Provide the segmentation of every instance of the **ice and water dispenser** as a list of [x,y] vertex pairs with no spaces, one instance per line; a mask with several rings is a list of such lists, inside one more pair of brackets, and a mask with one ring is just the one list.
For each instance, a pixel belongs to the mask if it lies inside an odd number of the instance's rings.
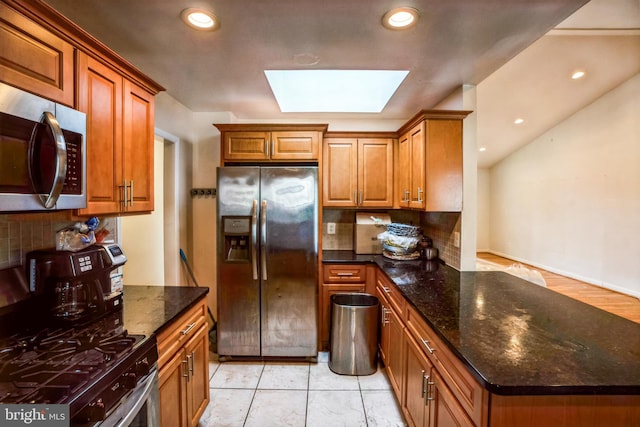
[[250,244],[251,216],[222,216],[224,247],[224,261],[229,262],[250,262]]

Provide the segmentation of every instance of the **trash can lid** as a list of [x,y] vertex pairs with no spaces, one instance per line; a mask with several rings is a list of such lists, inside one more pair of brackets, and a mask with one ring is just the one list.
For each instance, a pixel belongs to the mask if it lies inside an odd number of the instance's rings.
[[379,304],[378,298],[372,295],[364,293],[339,293],[331,296],[331,300],[332,304],[344,306],[375,306]]

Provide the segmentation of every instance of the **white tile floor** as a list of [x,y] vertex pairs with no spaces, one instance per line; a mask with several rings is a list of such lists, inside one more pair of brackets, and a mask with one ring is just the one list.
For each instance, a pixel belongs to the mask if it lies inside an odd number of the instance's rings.
[[384,370],[379,368],[377,372],[368,376],[350,376],[334,374],[328,367],[328,353],[320,353],[317,363],[233,362],[210,362],[210,389],[211,401],[199,423],[200,427],[236,426],[243,427],[273,427],[290,426],[309,427],[406,426]]

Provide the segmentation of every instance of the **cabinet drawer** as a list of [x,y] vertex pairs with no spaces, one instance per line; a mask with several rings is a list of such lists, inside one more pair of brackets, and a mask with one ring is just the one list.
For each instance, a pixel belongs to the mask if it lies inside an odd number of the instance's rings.
[[406,324],[408,331],[412,334],[423,351],[432,362],[444,381],[466,412],[477,425],[481,425],[483,401],[488,399],[488,394],[485,390],[471,375],[466,368],[435,334],[433,330],[427,325],[420,314],[412,307],[408,307]]
[[384,294],[392,307],[400,318],[404,321],[405,315],[406,301],[398,289],[396,285],[391,282],[382,272],[378,271],[376,277],[376,285],[380,292]]
[[158,365],[161,369],[167,361],[193,336],[198,332],[202,325],[206,324],[206,310],[205,299],[201,299],[203,300],[193,307],[165,329],[159,332],[157,336],[159,356]]
[[324,283],[366,283],[366,265],[348,265],[334,264],[332,265],[323,265],[323,279]]

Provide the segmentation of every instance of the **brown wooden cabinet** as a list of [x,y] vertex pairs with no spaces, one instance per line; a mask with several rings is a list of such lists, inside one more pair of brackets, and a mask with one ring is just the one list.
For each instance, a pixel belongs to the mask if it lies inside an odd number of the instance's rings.
[[396,196],[399,200],[398,205],[403,208],[408,208],[425,209],[425,122],[421,121],[412,128],[399,137],[398,150],[398,159],[396,169],[397,173]]
[[323,144],[323,207],[349,207],[388,208],[393,206],[393,148],[394,138],[385,136],[377,137],[362,137],[353,135],[336,133],[325,136]]
[[158,333],[159,373],[159,393],[161,425],[175,427],[183,426],[188,427],[195,427],[209,402],[208,345],[208,325],[206,321],[206,299],[202,298],[198,303],[169,326]]
[[221,132],[221,163],[248,162],[268,162],[272,161],[281,162],[317,162],[323,134],[327,127],[326,125],[287,125],[235,124],[217,124],[215,125]]
[[154,100],[153,95],[126,79],[117,71],[91,56],[81,53],[78,56],[78,108],[87,114],[87,197],[87,208],[78,210],[78,215],[113,214],[139,212],[148,212],[153,210],[153,182]]
[[52,32],[23,15],[12,9],[4,3],[0,3],[0,80],[9,84],[52,100],[70,106],[74,106],[74,46]]
[[395,285],[379,270],[376,273],[376,293],[381,305],[380,346],[380,351],[381,357],[386,369],[389,379],[398,399],[402,402],[402,396],[404,380],[404,318],[406,306],[406,302],[399,292]]
[[320,348],[325,350],[329,349],[330,339],[331,309],[331,296],[338,293],[365,292],[367,285],[367,269],[365,265],[361,264],[325,264],[322,268],[322,283],[321,288],[319,330],[320,344]]
[[129,63],[45,3],[22,0],[12,0],[0,3],[0,80],[41,96],[69,105],[87,114],[87,208],[74,212],[79,215],[147,213],[154,209],[153,190],[154,95],[163,88],[136,69]]
[[442,212],[456,212],[462,210],[462,174],[463,170],[462,155],[462,120],[471,112],[463,111],[424,110],[407,122],[399,131],[401,136],[398,143],[395,181],[396,193],[395,206],[399,207]]

